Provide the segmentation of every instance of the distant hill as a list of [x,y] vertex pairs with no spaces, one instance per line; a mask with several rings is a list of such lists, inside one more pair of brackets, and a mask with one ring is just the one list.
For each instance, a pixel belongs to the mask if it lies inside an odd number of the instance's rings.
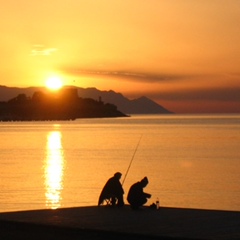
[[146,97],[141,97],[136,99],[130,100],[122,95],[121,93],[117,93],[111,90],[109,91],[101,91],[95,88],[78,88],[78,90],[79,96],[84,97],[89,97],[97,100],[100,96],[102,100],[102,101],[111,103],[117,106],[119,110],[125,113],[130,114],[166,114],[173,113],[168,110],[150,99]]
[[101,99],[97,100],[90,98],[83,98],[78,96],[77,88],[63,88],[57,92],[45,91],[38,91],[34,92],[32,96],[27,96],[25,93],[17,94],[17,96],[7,101],[0,101],[0,121],[40,121],[63,120],[74,120],[80,118],[98,118],[127,117],[127,115],[123,113],[118,110],[116,105],[102,102]]
[[[128,114],[168,114],[172,113],[172,112],[148,98],[146,97],[142,97],[135,99],[131,100],[125,97],[121,93],[117,93],[111,90],[109,91],[101,91],[95,88],[81,88],[77,87],[79,97],[86,98],[91,98],[97,100],[101,99],[104,103],[110,103],[116,105],[119,111]],[[0,101],[7,101],[15,97],[19,94],[26,94],[27,96],[31,96],[37,91],[44,91],[45,87],[39,88],[41,87],[18,88],[14,87],[0,86]]]
[[31,97],[34,93],[35,92],[40,91],[44,91],[45,88],[36,87],[22,88],[13,87],[1,86],[0,84],[0,101],[7,101],[15,97],[20,94],[26,94],[26,95]]

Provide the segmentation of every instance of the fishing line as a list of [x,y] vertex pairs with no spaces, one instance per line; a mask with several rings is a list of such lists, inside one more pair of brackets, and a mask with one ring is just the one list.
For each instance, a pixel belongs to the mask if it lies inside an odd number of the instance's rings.
[[137,150],[141,140],[142,136],[142,134],[140,137],[137,145],[134,152],[129,165],[124,178],[122,184],[123,185],[128,173],[132,163]]

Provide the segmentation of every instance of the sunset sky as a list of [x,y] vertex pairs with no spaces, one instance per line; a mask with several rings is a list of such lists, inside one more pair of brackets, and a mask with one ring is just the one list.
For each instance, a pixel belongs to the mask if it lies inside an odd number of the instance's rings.
[[60,77],[65,85],[72,85],[85,88],[94,86],[100,90],[113,90],[121,93],[130,99],[146,96],[172,111],[179,113],[229,113],[240,113],[240,0],[234,0],[66,0],[44,0],[38,1],[20,0],[1,1],[0,15],[0,51],[1,55],[0,74],[0,85],[15,87],[44,86],[46,81],[50,77]]

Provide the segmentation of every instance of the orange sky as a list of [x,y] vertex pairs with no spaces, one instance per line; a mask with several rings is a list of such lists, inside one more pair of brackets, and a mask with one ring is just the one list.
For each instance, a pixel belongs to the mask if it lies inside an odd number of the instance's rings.
[[172,111],[179,113],[193,113],[240,112],[240,0],[147,0],[93,0],[43,0],[39,1],[19,0],[1,1],[0,13],[1,17],[0,26],[1,37],[0,42],[1,61],[0,68],[0,85],[21,87],[36,86],[43,86],[48,76],[57,76],[61,77],[65,85],[73,85],[81,87],[95,87],[101,90],[113,90],[121,93],[131,99],[145,95]]

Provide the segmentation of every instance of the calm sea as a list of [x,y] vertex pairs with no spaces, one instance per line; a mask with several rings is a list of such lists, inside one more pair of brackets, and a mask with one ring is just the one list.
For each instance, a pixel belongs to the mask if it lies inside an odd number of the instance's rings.
[[[129,186],[147,176],[150,181],[144,192],[152,193],[152,197],[147,204],[148,206],[159,197],[161,206],[209,209],[234,210],[240,211],[240,115],[159,115],[149,116],[138,115],[127,118],[97,119],[79,119],[75,121],[67,122],[0,122],[0,212],[34,209],[54,209],[62,207],[90,206],[96,205],[102,188],[108,178],[118,171],[123,173],[122,180],[126,178],[123,185],[126,199]],[[133,162],[126,177],[127,170],[131,161]]]

